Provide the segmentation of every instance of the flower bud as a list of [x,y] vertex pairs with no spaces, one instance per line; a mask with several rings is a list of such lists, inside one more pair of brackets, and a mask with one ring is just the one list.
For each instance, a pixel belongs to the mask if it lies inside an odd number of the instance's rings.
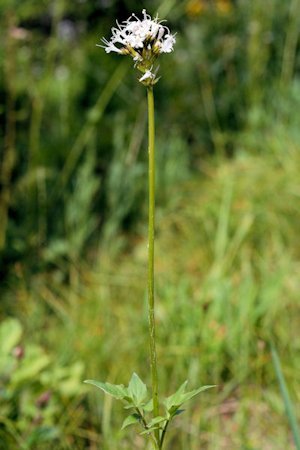
[[23,358],[25,354],[24,347],[20,345],[14,348],[12,353],[15,358],[19,360],[23,359]]
[[40,409],[44,409],[48,404],[50,400],[52,394],[51,391],[45,391],[40,395],[36,401],[36,406]]

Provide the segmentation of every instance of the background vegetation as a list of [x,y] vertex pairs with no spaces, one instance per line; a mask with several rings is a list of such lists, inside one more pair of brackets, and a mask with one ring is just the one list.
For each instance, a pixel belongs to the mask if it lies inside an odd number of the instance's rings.
[[143,5],[133,0],[65,1],[1,0],[0,48],[2,67],[0,82],[1,161],[0,224],[1,325],[0,330],[0,449],[116,449],[143,448],[143,441],[119,430],[123,417],[118,405],[83,385],[82,380],[92,378],[126,383],[134,369],[146,380],[148,375],[145,302],[146,260],[146,105],[144,87],[138,84],[130,61],[107,54],[96,46],[102,36],[108,36],[116,18],[121,20],[145,6],[150,13],[158,12],[177,33],[176,51],[161,60],[162,78],[156,89],[158,142],[157,155],[157,312],[161,389],[166,395],[188,377],[190,386],[215,383],[219,388],[204,395],[179,420],[169,439],[169,448],[176,450],[223,449],[272,450],[294,448],[272,362],[269,343],[274,340],[293,401],[299,404],[300,345],[299,330],[300,251],[299,236],[300,210],[300,131],[297,113],[300,107],[299,0],[185,0],[144,1]]

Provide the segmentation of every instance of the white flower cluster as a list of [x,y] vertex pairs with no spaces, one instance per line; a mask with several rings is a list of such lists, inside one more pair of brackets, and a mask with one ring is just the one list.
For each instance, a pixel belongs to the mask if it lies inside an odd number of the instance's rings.
[[169,53],[173,51],[173,47],[176,41],[175,36],[171,34],[169,28],[162,24],[157,17],[152,19],[145,9],[142,11],[143,17],[141,21],[134,13],[125,21],[120,24],[117,21],[117,27],[112,27],[112,36],[110,40],[102,38],[103,45],[99,45],[104,48],[107,53],[114,52],[125,55],[131,55],[135,63],[135,65],[143,74],[139,81],[147,85],[152,85],[157,82],[156,75],[156,71],[153,71],[153,64],[160,53]]

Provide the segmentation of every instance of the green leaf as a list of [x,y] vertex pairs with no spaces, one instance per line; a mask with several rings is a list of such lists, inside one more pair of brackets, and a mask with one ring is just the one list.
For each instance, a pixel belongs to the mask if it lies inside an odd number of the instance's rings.
[[128,409],[135,408],[136,406],[133,402],[131,398],[127,397],[123,399],[125,400],[129,403],[125,405],[124,408],[124,409]]
[[168,411],[174,406],[179,406],[183,403],[181,401],[182,399],[182,395],[184,394],[186,386],[188,382],[187,379],[179,388],[176,392],[164,400],[164,403]]
[[159,425],[163,422],[165,422],[169,419],[166,417],[158,416],[154,418],[147,424],[147,429],[140,433],[140,435],[150,434],[153,431],[158,429],[162,429],[163,428]]
[[151,428],[154,426],[159,424],[167,420],[167,418],[166,417],[158,416],[156,417],[155,417],[148,423],[148,427]]
[[194,397],[204,391],[213,387],[215,387],[215,385],[209,385],[203,386],[199,388],[189,392],[185,392],[186,384],[187,386],[187,381],[185,381],[176,392],[172,395],[165,399],[164,403],[168,412],[172,415],[175,415],[175,413],[181,405]]
[[216,387],[216,385],[206,385],[192,391],[188,392],[184,394],[183,395],[183,400],[181,404],[191,399],[197,395],[205,391],[206,390],[210,389],[214,387]]
[[127,387],[126,389],[123,385],[116,385],[106,382],[107,383],[100,382],[93,380],[85,380],[84,383],[90,384],[100,389],[104,392],[119,400],[121,400],[125,399],[128,395]]
[[140,406],[143,402],[145,399],[147,395],[147,388],[146,386],[138,376],[135,372],[133,374],[129,383],[128,390],[128,394],[132,399],[134,402],[136,406]]
[[3,355],[8,355],[12,350],[19,342],[22,334],[22,327],[19,321],[13,318],[9,318],[4,321],[0,324],[0,353]]
[[152,412],[154,408],[153,401],[153,399],[149,400],[143,407],[143,410],[146,412]]
[[183,409],[177,409],[173,415],[174,416],[176,416],[181,414],[186,411]]
[[139,434],[142,435],[150,434],[152,431],[160,429],[159,425],[156,425],[150,428],[148,428],[144,431]]
[[129,416],[128,416],[124,421],[122,425],[122,430],[131,425],[135,424],[139,422],[141,417],[139,414],[133,414]]
[[273,363],[281,392],[283,399],[285,407],[287,418],[288,419],[293,436],[295,444],[297,450],[300,450],[300,430],[297,421],[296,415],[294,411],[294,407],[290,397],[288,389],[283,373],[279,357],[275,347],[271,344],[271,351]]
[[43,349],[37,346],[33,345],[28,345],[23,359],[20,362],[18,369],[12,373],[10,383],[11,381],[11,388],[15,389],[19,386],[24,383],[25,384],[32,380],[39,379],[40,375],[43,371],[51,362],[50,356],[46,355]]

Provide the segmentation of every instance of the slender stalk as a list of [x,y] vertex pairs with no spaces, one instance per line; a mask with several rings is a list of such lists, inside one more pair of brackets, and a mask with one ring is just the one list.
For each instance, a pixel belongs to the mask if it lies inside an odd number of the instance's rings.
[[[149,176],[149,212],[148,235],[148,319],[149,329],[150,351],[151,376],[152,380],[153,409],[154,417],[159,415],[158,381],[157,370],[156,342],[155,333],[155,314],[154,291],[154,245],[155,211],[155,131],[154,108],[153,86],[147,87],[148,111],[148,146],[149,166],[148,170]],[[156,440],[159,442],[159,429],[155,433]]]
[[[138,414],[141,418],[141,423],[144,429],[147,429],[147,424],[143,415],[143,412],[138,408],[136,408],[137,415]],[[149,438],[151,441],[155,450],[160,450],[158,446],[158,444],[155,438],[150,434],[149,433]]]
[[163,429],[160,442],[160,450],[162,450],[163,446],[164,440],[168,426],[170,422],[171,421],[167,421]]

